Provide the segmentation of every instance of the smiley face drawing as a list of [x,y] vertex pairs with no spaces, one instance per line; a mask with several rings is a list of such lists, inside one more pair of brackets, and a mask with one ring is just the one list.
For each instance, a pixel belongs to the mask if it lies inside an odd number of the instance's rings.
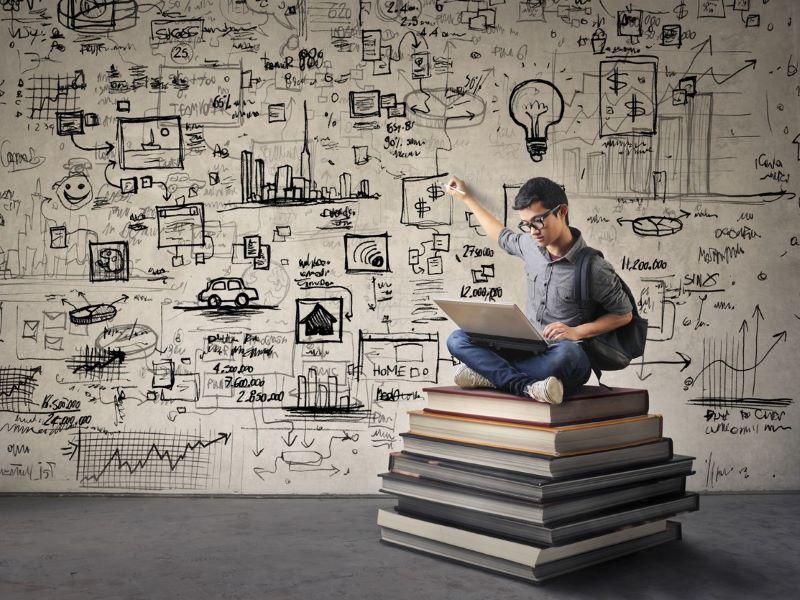
[[63,207],[69,210],[77,210],[82,208],[91,202],[93,198],[93,189],[86,173],[86,170],[91,168],[91,164],[88,160],[82,159],[70,159],[68,164],[64,165],[70,172],[60,180],[53,184],[53,188],[56,192],[58,198]]

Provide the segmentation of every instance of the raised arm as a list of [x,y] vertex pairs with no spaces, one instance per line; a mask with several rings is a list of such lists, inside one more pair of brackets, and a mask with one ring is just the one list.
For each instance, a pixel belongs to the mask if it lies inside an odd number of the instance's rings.
[[479,223],[486,233],[493,241],[497,242],[504,225],[482,205],[469,189],[464,182],[456,177],[452,176],[443,189],[457,199],[462,201],[476,217]]

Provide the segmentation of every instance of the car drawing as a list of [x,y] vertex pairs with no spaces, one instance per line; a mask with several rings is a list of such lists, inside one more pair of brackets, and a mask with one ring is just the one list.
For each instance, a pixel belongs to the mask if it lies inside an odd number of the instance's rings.
[[218,307],[223,303],[233,302],[237,307],[246,307],[252,301],[259,299],[257,289],[245,287],[242,278],[223,277],[210,280],[206,288],[198,294],[198,300],[205,303],[210,307],[214,308]]

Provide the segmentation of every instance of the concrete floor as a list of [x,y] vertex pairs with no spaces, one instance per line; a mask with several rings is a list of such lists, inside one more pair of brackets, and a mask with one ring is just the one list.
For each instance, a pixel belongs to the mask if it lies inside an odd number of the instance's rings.
[[372,598],[381,599],[548,599],[552,598],[709,599],[795,598],[800,585],[800,494],[722,495],[701,497],[701,511],[678,517],[684,524],[684,541],[652,549],[537,586],[380,544],[376,518],[377,507],[392,507],[392,499],[319,499],[68,497],[0,497],[2,532],[0,539],[0,597],[4,599],[206,599],[263,599]]

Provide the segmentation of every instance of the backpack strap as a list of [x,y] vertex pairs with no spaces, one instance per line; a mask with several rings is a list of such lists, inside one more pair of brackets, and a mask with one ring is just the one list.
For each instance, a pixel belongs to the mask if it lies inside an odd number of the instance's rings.
[[[594,317],[593,312],[595,308],[591,299],[591,263],[594,256],[604,257],[603,253],[586,245],[577,255],[576,259],[574,282],[574,297],[578,303],[583,316],[588,319]],[[634,317],[638,318],[639,314],[637,308],[635,299],[628,285],[617,273],[617,278],[621,285],[631,304]],[[593,366],[591,367],[600,385],[609,389],[609,387],[601,382],[601,370]]]
[[[574,296],[579,303],[582,311],[592,308],[591,291],[591,260],[595,255],[604,258],[603,253],[586,245],[578,254],[576,260],[574,284]],[[620,277],[618,273],[615,273],[617,278],[630,302],[632,307],[632,312],[635,317],[639,317],[636,300],[632,292],[626,282]]]
[[[574,297],[579,304],[582,311],[588,311],[591,307],[592,302],[590,293],[591,279],[591,261],[594,256],[598,255],[602,258],[603,254],[599,251],[586,245],[577,255],[576,260],[574,282]],[[588,318],[591,315],[583,315]]]
[[[594,313],[595,308],[591,299],[590,287],[591,285],[591,262],[595,255],[604,256],[601,252],[586,245],[577,255],[575,262],[573,296],[576,300],[583,320],[588,320],[592,318]],[[592,364],[592,370],[601,386],[608,388],[601,380],[602,372]]]

